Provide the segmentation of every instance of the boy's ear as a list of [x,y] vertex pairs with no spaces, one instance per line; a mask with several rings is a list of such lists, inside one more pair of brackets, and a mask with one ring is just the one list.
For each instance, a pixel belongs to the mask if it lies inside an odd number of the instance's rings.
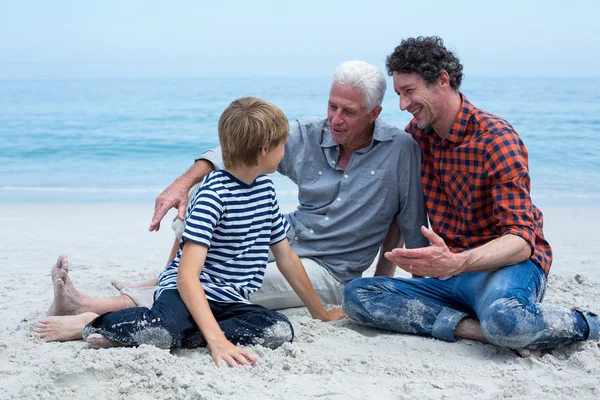
[[267,147],[261,147],[259,154],[263,157],[268,153],[268,151]]

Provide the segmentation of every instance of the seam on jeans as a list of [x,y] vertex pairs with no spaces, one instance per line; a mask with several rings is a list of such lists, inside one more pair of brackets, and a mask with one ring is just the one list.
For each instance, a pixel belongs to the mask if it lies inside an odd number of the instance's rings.
[[[459,283],[463,280],[463,276],[457,274],[455,282],[452,289],[452,295],[455,301],[456,300],[457,300],[458,295],[457,295]],[[450,279],[452,279],[451,277]]]
[[[540,280],[541,280],[540,285],[539,292],[537,293],[536,300],[537,303],[541,303],[543,301],[547,287],[547,276],[543,271]],[[537,266],[536,266],[536,268],[542,268]]]
[[[542,269],[542,277],[541,275],[540,280],[535,296],[536,302],[541,302],[544,296],[545,292],[545,288],[546,284],[545,279],[545,274]],[[528,260],[532,266],[529,278],[528,279],[527,284],[532,283],[532,279],[534,274],[537,270],[542,268],[528,258]]]

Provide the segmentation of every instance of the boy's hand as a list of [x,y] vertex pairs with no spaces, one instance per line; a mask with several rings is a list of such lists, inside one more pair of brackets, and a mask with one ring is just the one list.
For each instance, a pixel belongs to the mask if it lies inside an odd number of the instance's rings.
[[210,354],[219,369],[224,361],[231,367],[236,368],[240,365],[256,365],[257,361],[256,357],[251,352],[237,347],[227,340],[223,340],[209,345]]
[[324,314],[320,316],[314,317],[324,322],[334,321],[342,319],[346,317],[346,315],[341,307],[337,307],[339,308],[335,308],[328,310],[326,310]]

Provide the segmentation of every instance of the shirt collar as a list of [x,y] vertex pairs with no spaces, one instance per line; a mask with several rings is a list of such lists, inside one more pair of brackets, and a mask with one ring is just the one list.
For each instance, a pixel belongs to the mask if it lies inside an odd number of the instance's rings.
[[448,134],[444,139],[451,142],[456,144],[460,143],[465,136],[468,123],[474,111],[474,107],[464,95],[460,92],[461,102],[461,106],[459,112],[451,129]]
[[[392,140],[391,129],[383,129],[381,119],[377,118],[374,124],[374,128],[373,139],[370,145],[366,149],[371,148],[374,142],[379,142]],[[328,147],[337,147],[338,143],[333,140],[330,129],[329,123],[327,120],[324,126],[321,143],[321,147],[325,148]]]

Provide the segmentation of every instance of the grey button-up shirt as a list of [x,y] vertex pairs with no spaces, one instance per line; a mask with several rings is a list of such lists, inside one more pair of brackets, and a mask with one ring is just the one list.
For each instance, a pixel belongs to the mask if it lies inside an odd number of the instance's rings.
[[[353,153],[345,170],[337,166],[339,146],[332,138],[327,120],[318,118],[306,118],[290,123],[290,133],[285,146],[285,155],[278,167],[278,172],[288,177],[298,185],[299,208],[286,216],[291,226],[288,236],[293,250],[301,257],[309,257],[329,270],[334,277],[344,284],[359,277],[372,263],[393,219],[397,220],[407,248],[426,247],[429,243],[421,234],[420,225],[428,226],[422,191],[420,169],[421,151],[417,143],[405,132],[377,118],[371,145]],[[218,169],[223,169],[220,148],[204,152],[200,158],[208,160]]]

